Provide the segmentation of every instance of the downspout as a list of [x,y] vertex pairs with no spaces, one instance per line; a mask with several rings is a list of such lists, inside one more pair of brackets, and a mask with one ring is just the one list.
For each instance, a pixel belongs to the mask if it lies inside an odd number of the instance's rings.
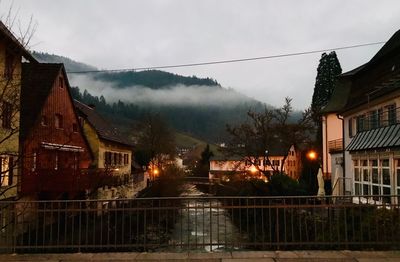
[[344,119],[338,112],[336,115],[338,119],[342,121],[342,156],[343,160],[342,165],[343,183],[343,187],[344,191],[343,193],[345,194],[346,190],[345,191],[346,187],[345,181],[346,173],[345,156],[345,126]]
[[[325,139],[326,143],[325,148],[325,171],[324,169],[325,176],[328,172],[328,156],[329,152],[328,145],[328,130],[327,132],[328,128],[328,125],[327,116],[323,116],[323,121],[325,121]],[[326,176],[325,177],[326,179]]]

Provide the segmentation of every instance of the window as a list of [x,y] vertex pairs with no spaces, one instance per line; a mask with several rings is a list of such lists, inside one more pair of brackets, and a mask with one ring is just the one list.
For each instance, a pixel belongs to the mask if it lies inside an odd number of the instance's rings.
[[15,57],[11,52],[7,50],[6,52],[5,65],[4,71],[4,75],[6,79],[11,80],[13,77],[14,65]]
[[78,156],[76,152],[75,151],[74,156],[73,169],[76,170],[77,170],[79,165]]
[[365,131],[365,116],[363,115],[361,115],[356,117],[356,132],[360,132]]
[[111,165],[111,152],[105,152],[104,155],[104,165],[107,166]]
[[397,181],[395,185],[396,190],[395,191],[397,194],[397,199],[398,199],[397,201],[399,205],[400,201],[400,159],[395,159],[396,171],[396,181]]
[[54,169],[57,170],[58,170],[59,165],[58,152],[56,151],[54,155],[55,160],[54,163]]
[[59,86],[60,88],[64,88],[64,82],[63,77],[59,77]]
[[369,128],[370,129],[374,129],[378,127],[379,126],[378,121],[378,111],[376,110],[372,110],[374,111],[370,111]]
[[12,111],[12,107],[11,103],[7,102],[3,102],[2,109],[2,127],[5,128],[10,129],[11,127]]
[[351,117],[348,121],[348,127],[349,137],[353,137],[353,120]]
[[[392,180],[390,170],[390,163],[389,159],[382,159],[370,158],[369,160],[363,159],[357,160],[359,159],[353,160],[354,172],[354,185],[355,195],[369,195],[375,200],[390,203],[391,185]],[[389,195],[387,196],[381,196],[383,195]]]
[[392,125],[396,124],[397,121],[396,116],[396,106],[397,105],[393,104],[391,105],[390,105],[386,107],[388,112],[388,125]]
[[37,167],[36,164],[37,166],[37,155],[35,151],[32,156],[32,171],[35,171]]
[[124,165],[128,165],[129,163],[129,155],[128,154],[124,154]]
[[275,166],[279,166],[280,164],[280,160],[272,160],[272,165]]
[[47,126],[48,125],[48,121],[46,116],[42,116],[41,119],[41,125],[43,126]]
[[78,127],[77,123],[73,123],[72,130],[73,128],[73,132],[76,132],[74,133],[78,132]]
[[55,127],[57,128],[61,128],[59,129],[63,128],[63,116],[60,114],[55,114]]

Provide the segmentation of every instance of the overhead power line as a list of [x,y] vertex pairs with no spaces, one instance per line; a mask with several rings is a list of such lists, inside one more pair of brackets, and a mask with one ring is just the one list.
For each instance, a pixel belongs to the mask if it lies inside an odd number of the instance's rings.
[[71,71],[66,73],[73,74],[98,73],[101,72],[120,72],[137,71],[158,69],[179,68],[186,67],[190,67],[212,65],[244,62],[271,59],[278,58],[296,56],[305,55],[324,52],[342,50],[362,47],[383,44],[387,42],[381,41],[377,42],[368,43],[346,46],[324,49],[308,51],[299,52],[282,54],[244,58],[225,60],[220,60],[204,62],[190,63],[183,64],[165,65],[156,66],[140,67],[133,68],[113,69],[96,70],[76,71]]

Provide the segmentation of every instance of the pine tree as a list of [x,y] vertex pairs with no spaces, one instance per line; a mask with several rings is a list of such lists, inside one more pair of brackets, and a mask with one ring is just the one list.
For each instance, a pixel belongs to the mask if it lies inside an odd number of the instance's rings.
[[341,73],[342,71],[340,64],[337,57],[336,53],[334,51],[328,54],[323,53],[320,60],[317,71],[317,75],[312,99],[311,108],[312,117],[317,126],[316,143],[317,149],[318,147],[321,152],[322,148],[322,130],[321,113],[321,109],[326,106],[330,99],[336,84],[337,78]]
[[331,96],[334,89],[337,78],[341,73],[342,71],[339,61],[335,52],[334,51],[328,54],[323,53],[320,60],[317,71],[317,75],[313,94],[311,107],[313,120],[317,123],[321,122],[320,121],[321,113],[321,109],[326,106]]

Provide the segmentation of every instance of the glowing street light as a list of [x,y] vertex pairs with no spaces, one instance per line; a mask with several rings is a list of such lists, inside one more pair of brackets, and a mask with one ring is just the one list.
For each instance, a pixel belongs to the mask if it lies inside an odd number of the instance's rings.
[[258,171],[256,167],[254,166],[253,165],[250,169],[250,172],[254,174],[255,173]]
[[310,160],[316,160],[317,158],[317,153],[314,151],[312,150],[307,153],[307,158]]

